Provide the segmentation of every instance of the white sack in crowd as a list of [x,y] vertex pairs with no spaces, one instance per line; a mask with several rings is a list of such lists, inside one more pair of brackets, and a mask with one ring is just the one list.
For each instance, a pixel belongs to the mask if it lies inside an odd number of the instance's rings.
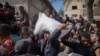
[[[43,13],[39,13],[39,18],[35,26],[34,33],[35,35],[38,34],[44,30],[49,31],[52,35],[52,33],[61,23],[55,20],[50,18]],[[69,32],[72,28],[72,24],[69,24],[69,26],[67,26],[65,30],[62,30],[62,32],[60,36],[58,37],[62,37]]]

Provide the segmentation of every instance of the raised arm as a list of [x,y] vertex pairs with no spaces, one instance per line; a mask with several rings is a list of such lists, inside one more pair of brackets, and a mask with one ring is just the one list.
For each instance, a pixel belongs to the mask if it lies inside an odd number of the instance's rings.
[[62,30],[66,28],[66,25],[64,24],[63,24],[59,25],[59,26],[50,36],[49,41],[53,41],[58,39],[59,35],[61,34],[61,30]]
[[77,44],[76,42],[72,42],[68,40],[70,36],[70,32],[62,38],[61,41],[63,44],[69,46],[70,48],[74,48]]

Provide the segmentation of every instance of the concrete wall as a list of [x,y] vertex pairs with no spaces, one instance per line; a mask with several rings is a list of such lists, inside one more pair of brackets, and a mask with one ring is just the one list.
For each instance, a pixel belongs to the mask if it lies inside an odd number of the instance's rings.
[[[64,8],[64,11],[65,11],[64,14],[68,14],[69,17],[71,17],[73,14],[77,14],[77,17],[76,18],[78,17],[78,15],[82,14],[81,10],[82,10],[82,5],[83,5],[82,1],[78,1],[78,0],[72,0],[70,2],[69,5],[67,3],[69,2],[66,3],[66,5],[64,5],[65,8]],[[77,6],[77,10],[72,10],[72,6]],[[84,1],[83,2],[84,2]],[[67,5],[68,5],[68,6]],[[67,6],[67,7],[66,6]]]
[[[85,19],[87,19],[87,11],[85,3],[85,0],[67,0],[64,5],[64,15],[68,14],[68,15],[70,18],[73,14],[77,14],[77,16],[78,17],[73,17],[75,18],[79,18],[79,16],[78,15],[80,15],[80,14],[84,16]],[[100,18],[100,13],[99,9],[100,11],[100,6],[96,6],[98,7],[93,7],[94,11],[93,9],[94,13],[94,17],[96,20],[99,16]],[[76,6],[75,5],[77,6],[77,10],[72,10],[72,6]],[[98,4],[98,0],[95,0],[94,3],[94,4]],[[83,5],[85,5],[85,8],[83,8]]]

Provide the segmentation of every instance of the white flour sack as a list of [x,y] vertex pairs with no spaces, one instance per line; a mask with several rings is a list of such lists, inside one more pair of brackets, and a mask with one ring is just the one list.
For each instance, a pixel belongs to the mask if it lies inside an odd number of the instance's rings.
[[[49,31],[52,35],[52,33],[61,23],[55,20],[50,18],[43,13],[39,13],[39,18],[35,26],[34,33],[35,35],[40,33],[41,32],[45,30],[45,31]],[[62,37],[66,35],[72,28],[72,24],[69,24],[66,28],[65,30],[62,30],[61,35],[58,37]]]

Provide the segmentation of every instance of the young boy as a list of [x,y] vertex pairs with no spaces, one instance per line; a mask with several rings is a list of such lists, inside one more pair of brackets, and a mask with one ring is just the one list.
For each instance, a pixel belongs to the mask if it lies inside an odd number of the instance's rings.
[[10,29],[9,25],[4,24],[0,24],[0,49],[3,48],[4,48],[9,52],[11,52],[13,50],[13,46],[12,41],[10,35]]

